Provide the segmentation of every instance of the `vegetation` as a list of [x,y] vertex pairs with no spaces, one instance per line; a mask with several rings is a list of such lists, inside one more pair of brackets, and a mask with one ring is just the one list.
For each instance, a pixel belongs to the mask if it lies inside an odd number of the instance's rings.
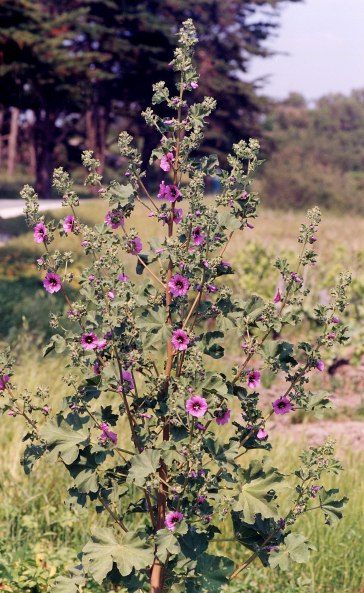
[[309,106],[302,96],[293,94],[284,101],[276,104],[272,112],[265,122],[269,156],[262,175],[262,191],[266,197],[266,202],[273,207],[305,207],[316,204],[327,209],[364,213],[363,193],[364,185],[364,90],[353,91],[349,97],[341,95],[329,95],[318,100],[315,105]]
[[[150,158],[158,160],[163,176],[156,199],[151,196],[140,153],[127,132],[120,134],[118,144],[121,155],[128,163],[125,183],[114,181],[103,188],[99,161],[87,150],[81,159],[88,172],[85,185],[96,188],[109,207],[103,223],[91,227],[78,217],[79,197],[69,174],[61,167],[54,171],[53,183],[69,213],[58,222],[41,217],[37,193],[28,185],[22,189],[27,222],[32,227],[34,242],[45,249],[36,261],[47,293],[65,298],[66,310],[50,314],[50,326],[57,331],[45,346],[42,355],[63,354],[67,360],[66,395],[52,410],[49,389],[38,385],[33,393],[17,383],[11,348],[1,354],[0,390],[6,415],[23,419],[27,426],[22,464],[28,475],[41,457],[57,463],[69,473],[68,505],[84,516],[100,515],[79,555],[80,563],[52,584],[53,593],[79,592],[90,582],[130,591],[219,593],[259,559],[263,566],[291,572],[293,563],[306,563],[315,545],[297,531],[303,516],[317,510],[328,526],[340,520],[347,500],[327,480],[342,471],[331,439],[303,451],[292,467],[284,458],[281,472],[269,462],[274,442],[265,428],[274,414],[281,425],[283,414],[320,414],[331,404],[325,392],[316,389],[313,377],[324,370],[324,352],[347,342],[346,313],[350,273],[341,273],[326,302],[317,302],[311,315],[316,325],[316,333],[300,342],[295,328],[303,323],[303,304],[310,293],[306,275],[317,263],[316,242],[321,216],[319,208],[310,209],[298,232],[299,254],[292,262],[278,254],[274,262],[281,284],[267,300],[257,295],[235,295],[224,280],[234,271],[223,255],[235,234],[253,229],[259,200],[252,188],[252,176],[259,164],[257,140],[239,141],[227,157],[228,169],[222,169],[217,156],[195,157],[204,136],[205,120],[215,108],[215,101],[206,96],[200,104],[187,100],[199,85],[192,58],[197,36],[190,18],[182,26],[172,65],[179,75],[175,97],[163,81],[153,86],[152,105],[164,104],[171,111],[168,121],[149,107],[142,113],[147,125],[158,131],[162,140]],[[166,229],[162,236],[149,237],[147,250],[132,223],[137,202]],[[265,413],[260,387],[267,375],[284,381],[286,385]],[[75,262],[71,251],[58,250],[54,236],[80,241],[84,252],[80,262]],[[210,202],[205,196],[205,180],[217,176],[222,189]],[[124,261],[134,259],[138,279],[134,283],[125,273]],[[239,358],[229,369],[227,352],[238,346]],[[242,548],[249,552],[242,562]],[[67,287],[75,285],[75,295]]]

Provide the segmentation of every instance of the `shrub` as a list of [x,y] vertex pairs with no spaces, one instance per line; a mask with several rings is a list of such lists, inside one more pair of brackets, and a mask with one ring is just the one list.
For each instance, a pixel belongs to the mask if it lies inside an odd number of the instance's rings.
[[[322,331],[313,342],[303,341],[296,345],[270,336],[300,323],[303,299],[308,295],[301,276],[304,269],[316,264],[315,241],[321,214],[316,207],[308,212],[308,222],[299,228],[300,255],[293,266],[279,256],[275,263],[283,287],[272,301],[256,296],[236,298],[224,283],[225,276],[234,272],[224,256],[232,235],[252,226],[251,222],[257,215],[258,197],[251,189],[252,176],[259,164],[257,140],[237,143],[228,158],[229,170],[221,170],[216,155],[197,159],[194,154],[202,141],[205,121],[216,105],[212,98],[190,104],[187,98],[199,82],[191,59],[197,39],[192,21],[184,22],[172,66],[180,75],[176,95],[171,96],[163,81],[154,86],[153,105],[165,102],[172,112],[170,119],[161,118],[151,107],[144,112],[146,122],[161,132],[161,146],[150,157],[159,161],[163,176],[157,198],[150,194],[139,154],[128,132],[119,136],[119,151],[128,163],[124,184],[116,180],[103,188],[97,162],[89,150],[83,154],[83,164],[89,171],[85,184],[99,187],[100,198],[108,201],[109,211],[103,223],[91,228],[77,218],[78,196],[67,173],[61,168],[54,172],[54,186],[62,195],[68,215],[58,224],[39,215],[37,195],[28,185],[22,190],[28,222],[33,228],[35,241],[45,247],[44,255],[36,261],[43,272],[45,291],[66,302],[66,312],[52,315],[51,326],[59,331],[44,348],[44,354],[66,352],[69,361],[65,380],[69,391],[59,410],[51,410],[46,389],[33,393],[17,391],[10,351],[2,354],[0,382],[4,411],[13,416],[22,416],[27,423],[26,446],[22,462],[26,474],[40,457],[62,464],[72,480],[68,499],[74,507],[94,506],[103,517],[95,527],[72,575],[57,578],[53,593],[77,592],[89,577],[131,591],[216,592],[257,559],[270,568],[288,569],[292,562],[306,562],[313,545],[294,529],[297,518],[317,507],[328,524],[341,517],[345,499],[322,485],[322,474],[340,470],[331,441],[303,452],[296,471],[278,470],[269,464],[271,445],[266,423],[275,413],[277,420],[298,410],[320,411],[330,404],[325,394],[310,392],[309,374],[323,371],[323,349],[346,341],[346,329],[337,315],[345,309],[349,274],[342,274],[327,306],[318,305],[315,314]],[[78,279],[81,286],[77,298],[70,298],[66,286],[73,283],[72,254],[50,249],[57,229],[63,235],[77,235],[90,261]],[[150,238],[146,249],[130,222],[137,200],[146,210],[146,218],[157,218],[166,231],[164,238]],[[264,414],[260,406],[259,388],[262,369],[286,377],[287,387]],[[237,548],[249,549],[250,555],[236,567],[231,558],[211,552],[211,544],[217,545],[224,524]],[[218,373],[208,361],[224,358],[224,344],[239,343],[241,363]],[[212,201],[204,198],[206,176],[218,176],[223,190]],[[132,283],[125,274],[124,261],[134,259],[139,280]],[[292,485],[289,508],[280,508],[280,491]],[[70,330],[64,326],[65,318],[74,322]]]

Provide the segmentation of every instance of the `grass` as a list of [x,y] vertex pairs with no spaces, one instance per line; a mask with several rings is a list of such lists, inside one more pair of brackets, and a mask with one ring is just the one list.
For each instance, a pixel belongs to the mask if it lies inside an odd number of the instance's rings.
[[[24,476],[19,461],[24,445],[21,441],[23,430],[21,423],[8,416],[3,416],[0,437],[0,542],[0,558],[6,558],[7,568],[0,563],[0,590],[7,570],[25,571],[26,567],[43,568],[45,582],[56,571],[61,571],[66,563],[75,561],[75,554],[87,537],[87,532],[92,523],[99,520],[91,510],[80,516],[63,505],[68,482],[61,468],[42,461],[30,477]],[[341,446],[341,457],[346,472],[329,483],[333,487],[339,487],[351,497],[343,520],[330,529],[314,513],[308,514],[301,526],[303,532],[317,547],[309,563],[303,566],[298,565],[288,574],[270,571],[254,564],[229,589],[229,593],[300,593],[306,591],[310,593],[364,593],[362,552],[364,548],[364,530],[362,524],[364,509],[364,454],[348,450]],[[1,310],[0,337],[11,339],[14,344],[22,340],[21,359],[17,367],[17,383],[30,390],[42,385],[51,385],[51,404],[55,408],[67,390],[61,378],[64,371],[64,359],[53,356],[41,361],[35,351],[47,329],[47,313],[60,299],[45,296],[33,261],[42,251],[34,243],[30,232],[19,235],[0,249],[0,304]],[[233,237],[225,257],[238,263],[239,277],[234,280],[234,289],[249,292],[256,279],[265,252],[269,262],[277,252],[297,252],[296,236],[304,214],[265,210],[255,224],[255,229]],[[355,265],[358,296],[361,289],[360,279],[364,258],[364,218],[338,217],[328,213],[324,219],[319,235],[320,266],[312,272],[312,285],[324,283],[326,291],[338,270]],[[284,435],[277,435],[273,461],[277,466],[294,465],[300,450],[300,444],[285,441]],[[80,216],[89,224],[102,221],[107,207],[94,202],[80,206]],[[136,218],[142,240],[145,245],[149,236],[159,232],[156,220],[149,219],[148,228],[143,224],[147,211],[138,204]],[[77,269],[86,262],[78,237],[71,236],[66,242],[56,239],[54,246],[74,251]],[[225,543],[220,547],[221,553],[235,554],[237,563],[246,559],[246,552]],[[126,255],[125,264],[127,273],[134,277],[135,258]],[[273,270],[265,289],[274,291],[277,274]],[[251,247],[249,266],[243,267],[248,243]],[[57,219],[66,214],[63,210],[53,213]],[[254,243],[263,248],[255,257]],[[28,590],[13,587],[13,593]]]

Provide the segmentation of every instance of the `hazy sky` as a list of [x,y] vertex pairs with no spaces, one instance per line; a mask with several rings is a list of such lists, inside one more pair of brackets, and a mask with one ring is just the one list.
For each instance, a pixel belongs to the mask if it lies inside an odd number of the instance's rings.
[[277,98],[283,98],[291,91],[298,91],[310,100],[331,92],[341,92],[347,94],[354,88],[364,88],[364,0],[305,0],[305,2],[288,4],[281,10],[280,27],[277,31],[277,37],[270,40],[267,45],[271,49],[289,54],[263,59],[254,59],[249,74],[255,78],[269,73],[271,77],[264,86],[264,94]]

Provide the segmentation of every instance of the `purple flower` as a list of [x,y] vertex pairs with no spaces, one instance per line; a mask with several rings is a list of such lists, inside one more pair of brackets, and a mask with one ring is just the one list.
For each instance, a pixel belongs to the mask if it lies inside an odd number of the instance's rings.
[[283,396],[273,402],[272,405],[273,409],[275,413],[281,415],[285,414],[289,412],[293,409],[293,406],[290,400],[285,396]]
[[259,429],[256,436],[258,440],[266,440],[268,438],[268,434],[263,428]]
[[48,235],[46,226],[41,222],[40,222],[35,225],[33,234],[34,236],[34,241],[37,243],[42,243],[46,241]]
[[182,221],[183,217],[183,210],[180,208],[175,208],[173,214],[173,221],[177,224],[178,224]]
[[197,499],[197,504],[200,505],[207,500],[207,497],[203,495],[199,495]]
[[122,372],[122,376],[123,382],[129,383],[128,384],[128,386],[130,390],[134,389],[135,387],[135,386],[132,374],[128,371],[124,370]]
[[130,239],[127,244],[128,244],[128,251],[133,255],[137,255],[141,252],[143,247],[141,241],[139,237],[135,237],[134,239]]
[[164,524],[166,528],[172,531],[174,530],[177,524],[181,522],[183,518],[183,514],[181,512],[177,511],[172,511],[167,514],[167,515],[165,519]]
[[60,276],[57,274],[52,272],[48,272],[45,277],[43,281],[43,285],[47,292],[51,293],[55,293],[61,290],[61,285]]
[[186,401],[186,409],[189,414],[195,417],[199,417],[204,416],[208,409],[208,405],[206,400],[202,397],[198,395],[195,395]]
[[219,290],[218,289],[215,285],[209,284],[208,285],[207,283],[206,288],[209,293],[215,293]]
[[6,389],[6,385],[9,381],[10,380],[10,376],[6,374],[0,376],[0,391],[2,391]]
[[202,423],[198,422],[195,424],[195,428],[203,432],[206,430],[206,425],[205,427]]
[[174,203],[175,202],[182,197],[182,195],[177,186],[173,185],[167,185],[165,189],[165,193],[164,196],[170,203]]
[[175,350],[183,351],[187,349],[188,346],[190,341],[185,331],[181,329],[180,329],[173,331],[173,335],[171,341],[171,342]]
[[122,212],[118,210],[114,210],[107,212],[107,213],[104,220],[105,224],[109,226],[113,229],[116,229],[122,226],[124,226],[124,217]]
[[192,233],[193,241],[195,245],[200,245],[204,243],[205,239],[205,237],[202,231],[200,226],[198,226],[194,228]]
[[169,152],[161,158],[160,164],[160,168],[164,171],[166,172],[170,171],[172,164],[174,160],[174,156],[173,153]]
[[340,319],[336,316],[334,316],[331,318],[331,322],[335,324],[340,323]]
[[315,498],[317,494],[317,493],[320,489],[320,486],[316,485],[313,485],[311,488],[311,494],[312,498]]
[[43,405],[42,411],[45,416],[47,416],[49,413],[49,406],[45,405],[44,407]]
[[126,282],[130,279],[129,278],[128,276],[124,274],[120,274],[118,277],[118,280],[121,282]]
[[63,228],[65,233],[68,234],[72,232],[73,232],[74,228],[75,221],[75,217],[72,215],[67,215],[63,223]]
[[103,443],[107,442],[108,440],[115,444],[117,443],[117,434],[114,432],[109,430],[109,428],[107,424],[106,423],[102,423],[99,428],[102,432],[100,439]]
[[93,371],[95,375],[100,375],[101,373],[100,362],[97,360],[96,360],[93,366]]
[[322,360],[318,360],[316,366],[317,370],[321,372],[323,372],[325,367],[324,362]]
[[103,350],[106,346],[107,344],[107,340],[104,338],[97,340],[97,347],[99,350]]
[[247,222],[247,227],[250,229],[254,229],[254,226],[252,224],[248,223]]
[[281,302],[282,299],[280,290],[278,287],[277,292],[274,298],[274,303],[276,304],[280,302]]
[[336,337],[336,333],[332,332],[328,334],[327,337],[329,339],[335,339]]
[[92,350],[98,348],[99,344],[99,341],[96,335],[92,332],[90,332],[82,334],[81,339],[81,343],[82,347],[86,350]]
[[163,180],[160,184],[159,188],[159,192],[157,195],[158,199],[162,200],[165,199],[166,187],[165,183]]
[[259,388],[261,375],[259,371],[256,371],[252,370],[248,372],[248,386],[250,389],[254,389],[258,387]]
[[192,81],[190,84],[192,89],[197,89],[199,85],[198,84],[196,81]]
[[217,424],[220,425],[224,425],[228,423],[231,415],[231,411],[228,409],[225,410],[215,411],[215,419]]
[[186,278],[180,274],[176,274],[169,280],[168,284],[171,294],[175,297],[184,296],[187,294],[190,284],[187,278]]

